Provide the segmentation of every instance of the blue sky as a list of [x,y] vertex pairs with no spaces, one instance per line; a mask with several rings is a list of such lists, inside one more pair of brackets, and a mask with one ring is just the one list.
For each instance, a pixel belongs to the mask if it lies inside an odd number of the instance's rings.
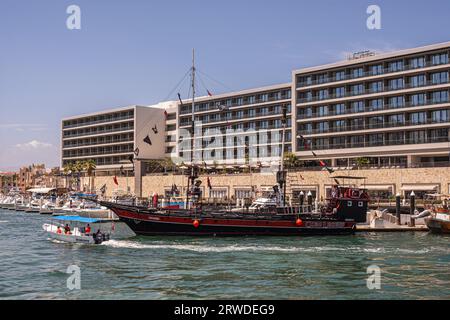
[[[279,83],[288,82],[293,69],[341,60],[346,53],[369,49],[380,51],[390,51],[446,41],[450,40],[449,0],[409,1],[404,0],[388,1],[373,0],[317,1],[284,0],[272,1],[201,0],[193,1],[46,0],[36,1],[14,0],[0,0],[0,170],[8,170],[35,162],[44,162],[49,166],[59,165],[60,119],[66,116],[135,104],[152,104],[164,100],[189,67],[192,47],[196,48],[199,69],[227,86],[204,79],[211,92],[217,93]],[[380,5],[382,12],[382,29],[370,31],[366,27],[366,8],[372,4]],[[82,30],[67,30],[66,25],[66,8],[73,3],[81,7]]]

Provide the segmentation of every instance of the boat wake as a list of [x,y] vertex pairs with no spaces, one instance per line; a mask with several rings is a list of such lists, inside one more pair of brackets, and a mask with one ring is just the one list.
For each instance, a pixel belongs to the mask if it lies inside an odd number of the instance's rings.
[[414,250],[394,248],[375,248],[353,247],[334,247],[330,246],[316,247],[271,246],[247,245],[236,245],[216,246],[206,245],[184,244],[145,244],[126,240],[112,240],[102,243],[102,245],[114,248],[134,249],[159,250],[163,249],[168,250],[188,251],[202,253],[208,253],[249,252],[276,252],[299,253],[340,252],[356,253],[360,252],[367,253],[380,253],[395,252],[405,254],[425,254],[429,253],[431,249],[422,249]]

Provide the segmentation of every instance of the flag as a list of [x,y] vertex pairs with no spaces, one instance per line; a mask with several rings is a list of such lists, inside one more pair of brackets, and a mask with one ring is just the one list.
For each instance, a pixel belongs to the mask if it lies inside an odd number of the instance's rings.
[[180,93],[178,93],[178,98],[181,106],[183,106],[183,104]]
[[326,170],[330,173],[328,174],[333,174],[335,172],[332,168],[328,167],[326,167]]
[[311,151],[314,157],[317,157],[317,154],[315,152]]
[[119,185],[117,178],[117,176],[114,176],[113,180],[115,185],[119,186],[117,185]]
[[321,160],[320,159],[319,163],[321,167],[326,167],[327,166],[326,163]]
[[104,184],[100,189],[101,193],[104,194],[106,193],[106,184]]
[[136,148],[134,151],[135,156],[138,157],[139,156],[139,152],[140,152],[139,148]]
[[212,189],[212,187],[210,177],[207,177],[207,185],[210,190]]
[[208,89],[207,92],[208,96],[212,97],[213,95]]
[[152,144],[151,140],[150,139],[149,135],[147,135],[144,139],[143,141],[151,146]]

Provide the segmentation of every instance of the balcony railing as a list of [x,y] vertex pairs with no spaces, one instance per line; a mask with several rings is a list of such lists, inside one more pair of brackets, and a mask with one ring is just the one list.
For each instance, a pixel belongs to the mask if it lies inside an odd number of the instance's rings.
[[305,136],[315,134],[323,134],[341,132],[346,132],[355,131],[376,129],[395,128],[400,127],[415,126],[429,124],[434,124],[445,123],[450,124],[450,119],[438,119],[440,120],[432,119],[422,121],[410,121],[412,120],[404,121],[387,122],[373,123],[369,123],[358,125],[349,125],[334,127],[330,127],[326,129],[318,128],[310,130],[299,130],[300,134]]
[[129,142],[131,143],[133,142],[133,138],[128,138],[126,139],[117,139],[111,140],[99,141],[87,143],[66,144],[63,145],[63,149],[72,148],[82,147],[99,145],[108,144],[112,144]]
[[[232,105],[227,105],[228,108],[240,107],[244,107],[250,105],[261,104],[271,102],[275,102],[284,100],[291,99],[291,95],[283,95],[279,98],[270,98],[266,100],[262,99],[257,99],[254,101],[245,101],[247,102],[240,104],[236,103],[230,104]],[[195,109],[195,113],[205,112],[212,111],[216,111],[219,109],[218,108],[215,104],[214,106],[210,106],[201,108],[196,107]],[[190,107],[184,110],[181,110],[180,115],[192,114],[192,108]]]
[[344,115],[355,114],[367,112],[383,111],[404,108],[423,107],[449,103],[450,101],[446,101],[442,102],[443,101],[435,102],[431,101],[420,104],[416,104],[409,102],[402,104],[404,105],[398,104],[385,104],[380,107],[366,106],[360,110],[354,110],[353,111],[351,107],[347,107],[344,112],[337,112],[333,110],[326,112],[317,112],[306,114],[298,114],[297,116],[298,120],[307,119],[326,117]]
[[101,151],[87,152],[83,152],[71,154],[65,154],[64,153],[63,158],[71,158],[86,157],[104,155],[109,155],[114,154],[112,155],[118,154],[131,153],[133,152],[133,148],[126,148],[128,149],[118,150],[111,150]]
[[[272,111],[274,112],[269,112],[261,113],[261,112],[253,114],[244,114],[240,116],[236,115],[237,116],[227,117],[217,119],[201,120],[202,124],[209,124],[213,123],[230,121],[241,120],[245,120],[249,121],[254,118],[264,117],[277,116],[282,117],[281,111]],[[181,127],[186,127],[191,125],[191,119],[187,120],[183,120],[180,124]],[[291,114],[291,111],[287,114],[288,118]],[[200,120],[195,120],[198,121]]]
[[128,131],[134,130],[134,126],[126,126],[128,127],[123,127],[112,129],[106,130],[88,131],[84,131],[80,133],[75,133],[77,134],[66,132],[64,133],[63,138],[69,138],[85,136],[92,136],[115,132]]
[[67,125],[63,125],[63,129],[68,129],[73,128],[86,126],[98,124],[113,122],[125,120],[132,120],[134,119],[134,115],[131,115],[127,116],[113,117],[100,120],[84,122],[73,124]]
[[444,137],[426,137],[419,139],[403,139],[389,140],[385,139],[378,141],[367,141],[354,143],[350,142],[340,143],[335,144],[331,143],[323,145],[314,145],[310,148],[306,148],[300,144],[296,151],[307,151],[314,150],[312,151],[344,149],[360,148],[364,148],[385,146],[406,145],[420,144],[439,143],[446,143],[450,142],[450,138],[446,136]]
[[416,70],[431,67],[440,66],[444,66],[449,63],[435,64],[428,62],[422,67],[418,67],[413,65],[406,65],[402,68],[382,68],[381,72],[365,71],[358,75],[346,74],[342,77],[328,77],[324,79],[299,82],[297,84],[297,88],[302,88],[311,86],[316,85],[327,84],[335,82],[342,81],[358,79],[366,77],[382,75],[388,75],[394,73],[402,72],[412,70]]
[[401,87],[396,86],[394,87],[389,87],[387,86],[381,89],[366,89],[358,91],[347,91],[342,94],[329,94],[323,97],[317,96],[310,97],[306,98],[301,98],[297,99],[297,103],[306,103],[313,102],[324,101],[335,99],[339,99],[358,96],[363,95],[390,92],[416,88],[418,89],[429,86],[435,85],[439,85],[448,84],[449,82],[448,80],[444,82],[441,82],[437,84],[431,81],[428,81],[417,85],[407,84]]

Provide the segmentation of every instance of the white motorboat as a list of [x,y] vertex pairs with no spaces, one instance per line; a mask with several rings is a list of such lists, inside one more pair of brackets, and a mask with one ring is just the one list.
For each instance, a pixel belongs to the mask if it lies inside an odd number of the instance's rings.
[[[109,233],[105,233],[111,223],[114,225],[114,221],[89,218],[77,216],[59,216],[54,218],[54,222],[44,224],[43,228],[50,238],[61,241],[70,243],[91,244],[99,244],[110,240],[111,234]],[[66,225],[71,231],[66,232],[65,229]],[[114,232],[114,227],[112,227],[110,232]],[[86,232],[88,227],[90,228],[90,232]]]

